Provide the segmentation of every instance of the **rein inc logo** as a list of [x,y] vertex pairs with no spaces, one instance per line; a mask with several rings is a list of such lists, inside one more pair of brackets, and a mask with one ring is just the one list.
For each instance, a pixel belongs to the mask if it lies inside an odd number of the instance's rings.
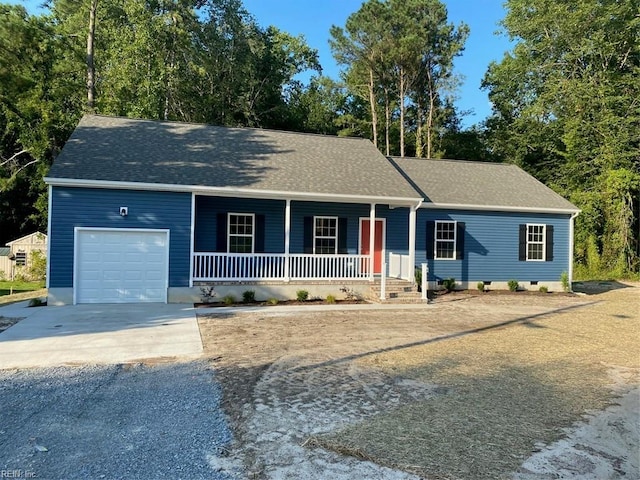
[[18,469],[8,469],[4,470],[0,470],[0,479],[8,478],[15,479],[21,479],[38,478],[36,473],[34,471]]

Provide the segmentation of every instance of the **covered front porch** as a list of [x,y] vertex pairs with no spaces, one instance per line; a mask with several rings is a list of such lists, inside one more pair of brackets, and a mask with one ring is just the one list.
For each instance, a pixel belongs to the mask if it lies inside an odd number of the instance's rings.
[[372,281],[384,274],[412,280],[415,255],[416,205],[400,205],[357,202],[353,199],[309,201],[305,199],[241,198],[193,194],[192,203],[192,241],[190,270],[190,285],[225,282]]

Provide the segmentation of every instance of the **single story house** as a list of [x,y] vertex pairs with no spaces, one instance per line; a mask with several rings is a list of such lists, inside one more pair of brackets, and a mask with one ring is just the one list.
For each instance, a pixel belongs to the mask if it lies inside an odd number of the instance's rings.
[[32,252],[37,251],[45,254],[47,250],[47,235],[40,232],[35,232],[6,243],[6,247],[0,247],[0,278],[12,279],[21,269],[25,270],[30,267],[32,258]]
[[525,287],[539,284],[558,290],[562,271],[571,274],[573,221],[579,209],[513,165],[384,157],[369,140],[299,133],[87,115],[82,119],[45,178],[49,186],[49,304],[128,302],[199,302],[202,285],[214,285],[219,295],[254,290],[257,298],[292,298],[297,290],[306,289],[313,296],[337,295],[343,285],[367,297],[371,285],[390,275],[413,283],[414,267],[427,263],[431,288],[450,276],[464,287],[483,280],[500,289],[513,277]]

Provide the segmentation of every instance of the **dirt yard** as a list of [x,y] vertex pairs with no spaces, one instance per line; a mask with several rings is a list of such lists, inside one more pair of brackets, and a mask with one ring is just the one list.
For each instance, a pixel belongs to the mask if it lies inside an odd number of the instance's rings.
[[199,311],[199,322],[204,345],[223,385],[224,407],[235,429],[235,446],[227,455],[212,459],[221,469],[253,478],[407,479],[412,478],[609,478],[638,478],[640,389],[640,284],[604,292],[593,289],[583,296],[491,295],[452,294],[419,309],[307,312],[274,306],[254,313],[216,314],[215,309]]

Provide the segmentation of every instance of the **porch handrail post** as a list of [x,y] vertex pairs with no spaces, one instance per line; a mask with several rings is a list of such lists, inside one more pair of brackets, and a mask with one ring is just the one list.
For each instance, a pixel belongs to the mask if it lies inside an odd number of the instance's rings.
[[427,263],[422,263],[421,265],[422,273],[421,288],[422,292],[421,293],[421,297],[423,300],[427,300],[428,298],[427,294],[428,274],[429,271]]
[[285,213],[285,247],[284,270],[284,280],[288,282],[290,279],[290,247],[291,205],[291,200],[286,198]]
[[371,203],[370,207],[369,240],[369,267],[370,277],[369,279],[372,283],[374,280],[374,262],[375,240],[375,226],[376,214],[375,203]]
[[[409,236],[408,240],[409,254],[409,266],[412,271],[415,269],[415,256],[416,234],[416,226],[417,216],[416,212],[417,208],[416,206],[411,206],[409,214]],[[415,276],[409,272],[410,279],[412,283],[415,283]]]
[[385,300],[386,294],[386,270],[387,266],[386,262],[382,262],[381,280],[380,285],[380,300]]

